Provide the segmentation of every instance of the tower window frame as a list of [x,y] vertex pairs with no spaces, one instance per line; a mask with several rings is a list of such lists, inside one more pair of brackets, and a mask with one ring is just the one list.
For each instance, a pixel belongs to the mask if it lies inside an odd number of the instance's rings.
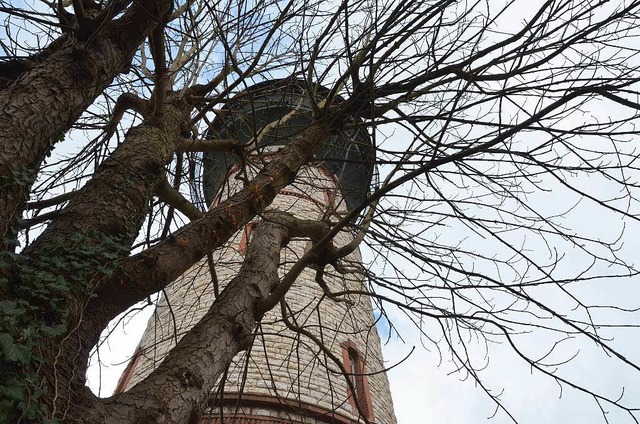
[[373,408],[369,388],[368,377],[365,372],[366,362],[365,364],[364,356],[352,340],[347,340],[341,344],[343,356],[343,365],[348,374],[347,376],[355,389],[355,396],[349,384],[347,384],[347,399],[352,408],[352,413],[357,416],[363,415],[369,422],[374,420]]

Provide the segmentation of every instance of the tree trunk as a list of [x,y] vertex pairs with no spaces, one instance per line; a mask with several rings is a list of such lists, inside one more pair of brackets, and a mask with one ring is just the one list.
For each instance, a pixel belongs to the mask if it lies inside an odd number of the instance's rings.
[[245,260],[238,274],[223,291],[200,322],[184,336],[158,368],[142,382],[126,392],[98,402],[103,405],[90,411],[77,411],[78,422],[89,424],[109,422],[114,424],[153,423],[196,423],[204,410],[211,391],[234,356],[251,345],[256,324],[264,311],[259,312],[256,303],[268,295],[279,282],[278,271],[281,250],[288,240],[288,230],[284,225],[262,220],[254,230]]
[[134,3],[120,19],[105,23],[86,41],[80,41],[72,34],[66,34],[56,41],[49,56],[30,69],[21,74],[19,78],[0,92],[0,182],[4,195],[0,197],[0,235],[5,246],[10,246],[14,241],[17,231],[16,220],[20,218],[32,184],[43,161],[83,112],[112,82],[116,75],[127,71],[134,53],[142,41],[170,10],[172,2],[167,0],[156,1],[146,0]]

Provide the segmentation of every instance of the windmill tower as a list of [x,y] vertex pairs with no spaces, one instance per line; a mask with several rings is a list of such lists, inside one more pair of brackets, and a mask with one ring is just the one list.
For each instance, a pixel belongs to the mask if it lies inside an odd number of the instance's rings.
[[[237,356],[220,383],[220,389],[212,393],[209,411],[205,411],[203,423],[279,424],[284,423],[329,423],[350,424],[369,421],[379,424],[392,424],[396,422],[370,298],[366,295],[360,253],[356,250],[343,260],[339,272],[328,265],[323,276],[324,286],[318,283],[316,270],[306,268],[286,295],[288,326],[277,307],[265,315],[251,348]],[[304,83],[288,79],[263,82],[237,95],[227,104],[225,113],[214,121],[211,131],[216,138],[238,140],[255,146],[243,159],[227,153],[208,154],[203,157],[202,183],[206,204],[213,205],[241,189],[245,180],[252,177],[270,157],[299,131],[309,125],[312,105]],[[236,275],[242,263],[255,220],[230,239],[226,245],[213,253],[217,281],[212,281],[209,265],[205,259],[167,288],[144,334],[137,351],[120,380],[117,391],[124,391],[146,377],[162,360],[179,339],[203,316],[215,298],[215,293]],[[368,133],[355,126],[337,136],[320,151],[312,162],[299,171],[295,181],[277,196],[269,209],[288,212],[301,219],[328,219],[334,221],[361,202],[370,190],[374,166],[373,148]],[[294,239],[282,250],[280,271],[282,276],[307,250],[309,241]],[[344,246],[354,239],[354,226],[344,228],[334,239],[334,245]],[[302,336],[292,329],[292,325],[307,330],[314,338]],[[317,87],[316,99],[328,93],[325,89]],[[342,293],[337,299],[328,293]]]

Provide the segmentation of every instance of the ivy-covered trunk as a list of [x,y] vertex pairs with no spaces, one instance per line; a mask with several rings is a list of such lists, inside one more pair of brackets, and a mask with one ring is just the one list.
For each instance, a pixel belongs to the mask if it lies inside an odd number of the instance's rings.
[[[143,123],[129,130],[125,138],[103,163],[89,181],[71,197],[66,206],[55,214],[39,237],[22,250],[16,249],[19,224],[33,181],[54,146],[119,73],[126,72],[138,45],[168,16],[173,2],[147,0],[120,4],[93,15],[96,19],[62,35],[44,54],[30,61],[28,67],[0,85],[0,245],[0,421],[13,422],[135,423],[144,422],[183,423],[200,409],[218,375],[245,344],[238,337],[238,327],[247,336],[260,316],[253,306],[276,283],[249,261],[244,272],[231,287],[237,290],[220,301],[200,336],[212,340],[206,369],[190,370],[203,385],[184,386],[174,371],[177,363],[160,369],[145,388],[107,400],[97,399],[84,385],[89,354],[108,322],[129,307],[161,289],[217,246],[221,246],[242,226],[267,207],[281,188],[292,182],[297,171],[330,136],[333,124],[323,121],[311,126],[272,159],[265,169],[239,193],[157,245],[131,257],[129,253],[153,198],[157,182],[165,178],[165,166],[172,158],[179,143],[189,136],[193,104],[187,93],[161,92],[142,113]],[[287,231],[273,226],[263,230],[270,234],[252,255],[273,256],[275,265]],[[161,393],[175,399],[169,404],[160,401]],[[224,348],[216,347],[215,340],[228,340]],[[240,321],[228,326],[231,315]]]
[[87,306],[104,280],[112,277],[120,259],[126,258],[144,217],[156,182],[163,173],[164,165],[173,153],[174,146],[189,119],[189,107],[183,102],[168,106],[162,122],[150,120],[133,129],[114,153],[98,170],[95,175],[74,197],[36,240],[20,253],[4,252],[2,266],[6,276],[2,283],[6,297],[2,303],[3,315],[0,331],[4,339],[2,373],[5,378],[1,414],[33,420],[43,420],[48,416],[62,418],[75,402],[75,393],[83,391],[88,355],[103,327],[91,327],[86,323],[96,323],[88,315]]
[[[19,72],[7,74],[0,89],[0,215],[0,376],[0,417],[7,422],[46,422],[48,417],[64,418],[66,406],[84,381],[84,369],[90,342],[73,331],[84,320],[84,308],[100,280],[112,274],[116,259],[127,255],[141,216],[125,220],[126,234],[116,228],[105,229],[87,222],[83,232],[77,226],[84,220],[69,207],[61,215],[76,221],[64,231],[48,229],[39,241],[20,253],[16,253],[18,226],[33,182],[47,156],[84,111],[113,81],[118,74],[128,71],[134,53],[145,38],[171,10],[172,1],[143,0],[123,9],[111,3],[103,10],[95,11],[61,36],[39,55],[15,64],[5,63],[7,69],[13,65]],[[141,189],[146,192],[137,203],[145,204],[150,192],[148,184]],[[158,176],[162,166],[162,161],[151,170]],[[118,187],[118,180],[113,180],[105,189]]]

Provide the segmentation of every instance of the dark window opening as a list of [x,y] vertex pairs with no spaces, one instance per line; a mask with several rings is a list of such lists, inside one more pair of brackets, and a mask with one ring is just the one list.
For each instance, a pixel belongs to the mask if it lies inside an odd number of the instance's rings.
[[359,360],[357,352],[354,349],[350,348],[348,350],[349,355],[350,369],[349,369],[351,380],[353,387],[357,389],[359,385],[359,380],[358,376],[359,372],[357,365]]
[[[349,403],[352,407],[352,411],[354,415],[364,415],[369,421],[373,421],[373,411],[367,376],[365,370],[365,364],[364,359],[354,342],[350,340],[342,343],[344,367],[348,375],[349,380],[351,384],[347,386],[347,395]],[[355,391],[353,394],[352,386]]]

